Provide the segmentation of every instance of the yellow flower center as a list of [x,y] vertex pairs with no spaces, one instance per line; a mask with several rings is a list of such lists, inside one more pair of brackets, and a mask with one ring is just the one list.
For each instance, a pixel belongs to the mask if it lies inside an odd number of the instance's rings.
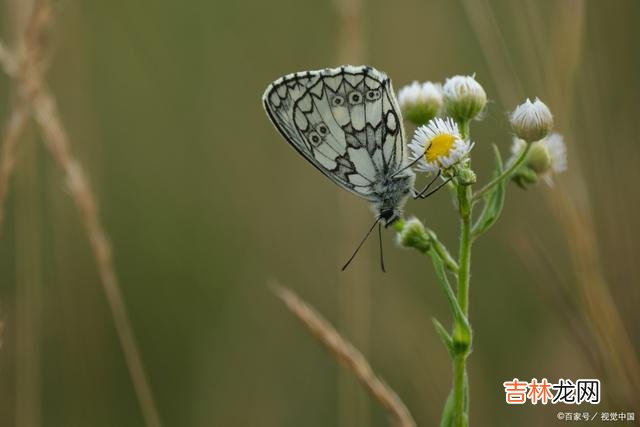
[[425,156],[427,161],[430,162],[437,161],[439,158],[448,156],[456,140],[455,136],[445,133],[437,135],[432,139],[428,149],[426,151]]

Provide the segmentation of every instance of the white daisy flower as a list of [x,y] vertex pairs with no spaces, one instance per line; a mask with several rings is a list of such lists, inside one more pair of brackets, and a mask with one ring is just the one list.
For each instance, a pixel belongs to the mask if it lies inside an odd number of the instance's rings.
[[451,118],[443,119],[439,118],[435,118],[426,125],[418,127],[415,132],[409,147],[412,153],[412,162],[419,158],[414,169],[418,171],[430,173],[434,173],[441,169],[447,169],[459,163],[466,158],[473,146],[471,142],[462,138],[457,125]]
[[398,101],[403,114],[404,118],[417,125],[421,125],[426,123],[437,115],[441,108],[443,103],[442,94],[442,89],[440,84],[429,82],[420,83],[415,80],[412,84],[402,87],[398,93]]

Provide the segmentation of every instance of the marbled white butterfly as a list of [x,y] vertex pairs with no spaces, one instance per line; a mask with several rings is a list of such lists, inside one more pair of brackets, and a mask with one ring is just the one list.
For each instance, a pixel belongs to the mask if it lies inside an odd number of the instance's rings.
[[367,66],[343,66],[338,68],[294,73],[280,78],[269,85],[263,96],[264,107],[272,122],[288,143],[321,172],[341,187],[371,202],[376,216],[376,221],[345,266],[344,270],[374,227],[383,223],[387,228],[401,217],[404,204],[412,193],[418,197],[423,197],[425,189],[420,193],[414,190],[415,175],[407,161],[407,154],[402,117],[390,79],[384,73]]

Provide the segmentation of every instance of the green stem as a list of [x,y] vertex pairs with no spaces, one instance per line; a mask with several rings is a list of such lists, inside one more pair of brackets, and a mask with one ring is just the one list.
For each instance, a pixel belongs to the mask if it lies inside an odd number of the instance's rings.
[[466,355],[455,356],[454,363],[454,421],[453,426],[458,427],[463,427],[468,424],[464,421],[469,418],[465,411],[464,405],[465,393],[466,357]]
[[[452,350],[454,366],[453,373],[454,377],[452,394],[453,400],[452,408],[448,406],[449,402],[445,406],[444,420],[451,420],[451,427],[468,427],[468,391],[466,367],[466,361],[471,349],[472,334],[468,319],[469,291],[472,238],[471,234],[472,226],[471,222],[473,203],[473,199],[471,187],[457,182],[455,186],[457,193],[459,214],[461,219],[460,226],[460,242],[458,262],[453,261],[457,267],[458,286],[457,291],[457,307],[462,313],[454,318],[454,327],[452,336],[453,342]],[[469,138],[469,122],[465,121],[458,124],[463,138]],[[444,261],[445,256],[440,255]],[[448,418],[451,414],[453,418]]]
[[470,276],[471,250],[471,245],[472,241],[471,236],[471,190],[469,186],[461,186],[458,191],[459,201],[459,205],[461,220],[461,229],[459,255],[458,266],[459,264],[458,279],[458,298],[461,308],[466,316],[468,313],[468,300]]
[[493,179],[481,189],[473,195],[472,200],[476,201],[480,199],[489,191],[503,180],[509,178],[525,161],[531,147],[532,143],[527,143],[525,148],[517,159],[506,169],[499,175]]
[[458,122],[458,124],[461,136],[466,139],[467,138],[469,137],[469,121],[461,121],[463,122]]
[[[472,194],[470,186],[458,185],[458,196],[459,212],[461,219],[460,243],[458,265],[458,280],[457,299],[468,323],[469,293],[472,239],[471,232],[472,205],[471,200]],[[461,427],[468,425],[468,416],[465,401],[465,393],[466,361],[471,348],[471,333],[461,334],[462,325],[456,323],[454,331],[454,340],[457,352],[454,362],[454,426]]]

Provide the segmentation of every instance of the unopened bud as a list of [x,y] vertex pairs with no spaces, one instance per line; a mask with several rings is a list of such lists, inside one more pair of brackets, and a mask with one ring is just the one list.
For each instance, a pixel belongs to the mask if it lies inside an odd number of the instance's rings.
[[546,144],[542,141],[537,141],[532,144],[526,161],[528,166],[539,175],[543,174],[550,170],[552,166],[552,159],[549,151]]
[[517,107],[511,114],[510,119],[511,125],[517,137],[529,143],[540,140],[548,135],[553,125],[553,117],[548,107],[537,98],[532,102],[528,99]]
[[397,241],[400,246],[418,249],[420,252],[425,253],[430,249],[431,244],[429,238],[421,221],[414,217],[405,221],[402,228],[397,235]]
[[523,165],[516,171],[512,177],[512,180],[520,187],[525,189],[529,186],[537,184],[539,180],[538,175],[535,171],[526,165]]
[[429,82],[421,83],[414,81],[413,83],[400,89],[398,96],[398,101],[404,118],[417,126],[425,124],[437,116],[442,106],[442,91],[440,85]]
[[479,115],[485,106],[487,101],[487,97],[485,92],[481,85],[477,82],[473,76],[464,76],[458,75],[448,79],[445,83],[443,88],[445,113],[458,122],[467,122]]

